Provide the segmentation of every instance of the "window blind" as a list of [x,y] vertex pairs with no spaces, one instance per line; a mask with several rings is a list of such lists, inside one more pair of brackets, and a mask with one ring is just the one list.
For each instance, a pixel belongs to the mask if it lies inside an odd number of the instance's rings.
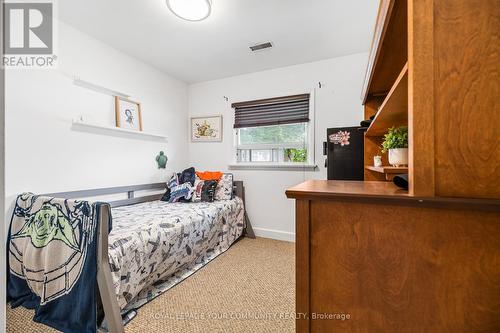
[[239,128],[263,126],[309,122],[309,104],[310,94],[297,95],[274,98],[250,101],[237,103],[233,103],[232,106],[235,110],[235,119],[234,128]]

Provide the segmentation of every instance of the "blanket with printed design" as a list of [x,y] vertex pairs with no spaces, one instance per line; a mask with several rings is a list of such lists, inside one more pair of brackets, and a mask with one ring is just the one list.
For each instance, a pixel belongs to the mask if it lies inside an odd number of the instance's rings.
[[22,306],[35,310],[34,321],[45,324],[66,333],[79,333],[96,332],[96,279],[97,267],[96,240],[99,212],[103,204],[84,201],[57,199],[26,193],[18,196],[11,221],[8,239],[7,299],[13,307]]

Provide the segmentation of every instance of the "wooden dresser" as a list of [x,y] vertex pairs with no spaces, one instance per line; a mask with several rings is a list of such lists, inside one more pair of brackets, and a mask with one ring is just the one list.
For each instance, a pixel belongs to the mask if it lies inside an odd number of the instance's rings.
[[[500,202],[496,200],[477,199],[423,198],[411,196],[396,188],[392,183],[345,181],[311,180],[287,190],[287,197],[296,199],[296,292],[297,332],[500,332]],[[312,319],[320,314],[337,315],[350,315],[349,319]],[[300,314],[309,314],[308,320]]]
[[[376,116],[365,134],[365,182],[311,180],[286,190],[287,196],[296,200],[296,288],[297,332],[500,332],[500,28],[500,6],[497,0],[382,0],[380,6],[362,96],[366,119]],[[409,173],[409,191],[401,190],[387,180],[393,177],[394,168],[373,168],[373,156],[379,153],[384,133],[392,126],[409,126],[409,166],[396,171]],[[389,164],[385,154],[382,159],[385,166]]]

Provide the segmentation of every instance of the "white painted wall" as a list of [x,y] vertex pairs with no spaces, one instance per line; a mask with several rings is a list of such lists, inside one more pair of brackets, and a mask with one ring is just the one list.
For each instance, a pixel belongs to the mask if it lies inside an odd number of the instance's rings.
[[[5,88],[4,72],[3,68],[0,68],[0,218],[5,215],[4,210],[5,196],[4,183],[5,179],[4,174],[5,159],[4,150],[5,118],[4,101],[5,93],[4,86]],[[5,332],[6,328],[5,321],[6,323],[6,291],[5,252],[6,254],[5,245],[5,229],[0,227],[0,332]],[[3,49],[3,37],[4,33],[3,28],[3,24],[0,24],[0,49]],[[0,0],[0,17],[3,17],[3,0]]]
[[[228,171],[228,166],[233,160],[233,127],[234,116],[230,104],[235,102],[315,91],[315,149],[316,163],[319,167],[318,171],[246,170],[232,170],[236,178],[245,182],[247,211],[257,235],[273,238],[293,241],[295,236],[294,209],[294,201],[285,198],[285,189],[309,179],[326,179],[326,171],[322,154],[322,143],[326,138],[326,129],[330,127],[357,126],[364,116],[360,98],[368,54],[361,53],[312,63],[276,69],[191,85],[189,89],[189,116],[197,116],[223,114],[223,143],[189,143],[189,162],[198,169],[217,170]],[[318,82],[322,82],[322,88],[318,89]],[[230,100],[226,102],[223,96],[227,96]]]
[[[357,125],[362,117],[360,93],[367,57],[364,53],[196,84],[189,87],[189,114],[193,116],[224,114],[224,135],[222,143],[188,143],[188,88],[185,84],[80,32],[61,22],[59,28],[59,70],[11,70],[7,71],[6,130],[6,205],[11,208],[17,194],[24,191],[39,193],[163,181],[170,172],[193,165],[198,169],[227,170],[233,158],[233,111],[230,106],[232,102],[315,91],[315,150],[317,171],[247,170],[232,170],[236,178],[245,181],[248,213],[257,235],[288,240],[294,240],[294,202],[285,198],[284,189],[311,178],[326,178],[321,145],[328,127]],[[114,125],[113,98],[72,84],[73,76],[125,93],[142,102],[144,131],[165,133],[169,139],[168,143],[77,131],[71,128],[71,120],[79,115],[104,125]],[[170,158],[167,170],[158,171],[154,158],[159,150],[165,150]],[[223,96],[228,96],[230,100],[226,102]]]
[[[7,70],[6,77],[6,205],[11,208],[17,194],[26,191],[42,193],[138,184],[162,181],[174,170],[182,169],[188,162],[187,125],[187,85],[183,82],[172,78],[148,65],[120,52],[65,24],[60,21],[58,36],[59,70]],[[142,103],[143,130],[166,134],[168,142],[141,140],[131,136],[116,136],[72,130],[72,119],[82,114],[87,119],[106,125],[115,125],[113,97],[73,85],[72,76],[78,76],[83,80],[131,95],[131,98]],[[163,149],[169,158],[166,170],[157,170],[155,156]],[[7,227],[11,212],[7,212]]]

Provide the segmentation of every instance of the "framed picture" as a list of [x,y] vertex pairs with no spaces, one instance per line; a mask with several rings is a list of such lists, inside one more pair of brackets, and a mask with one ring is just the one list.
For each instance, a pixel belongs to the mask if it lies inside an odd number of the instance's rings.
[[191,142],[218,142],[222,141],[222,115],[216,115],[218,116],[195,117],[191,118]]
[[140,103],[135,102],[121,97],[115,96],[115,106],[116,122],[116,126],[120,128],[139,131],[142,131],[142,121],[141,108]]

